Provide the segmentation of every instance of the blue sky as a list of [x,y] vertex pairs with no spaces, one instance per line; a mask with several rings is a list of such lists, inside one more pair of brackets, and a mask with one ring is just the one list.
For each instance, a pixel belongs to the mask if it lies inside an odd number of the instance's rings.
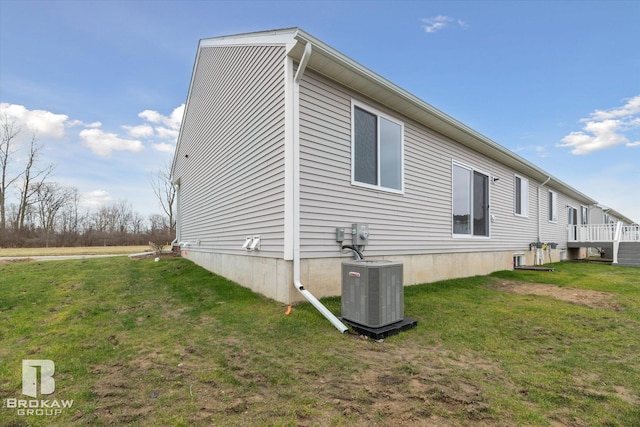
[[640,223],[640,17],[640,1],[189,1],[58,1],[0,0],[0,112],[24,124],[25,138],[35,131],[43,148],[41,162],[57,164],[52,180],[79,188],[86,207],[126,200],[142,215],[162,212],[149,183],[150,175],[171,161],[199,39],[209,37],[297,26],[408,91],[535,164],[575,188]]

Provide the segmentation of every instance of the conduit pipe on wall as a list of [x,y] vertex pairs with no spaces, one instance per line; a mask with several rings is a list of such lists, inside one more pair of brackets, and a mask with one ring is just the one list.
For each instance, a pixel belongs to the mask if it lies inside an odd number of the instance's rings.
[[312,51],[311,43],[307,43],[302,57],[293,81],[294,88],[293,93],[294,101],[293,99],[294,112],[293,119],[294,123],[293,136],[294,155],[293,158],[293,265],[293,281],[296,288],[314,307],[342,333],[346,332],[348,328],[316,298],[309,291],[305,289],[300,279],[300,168],[299,143],[299,83],[310,58]]

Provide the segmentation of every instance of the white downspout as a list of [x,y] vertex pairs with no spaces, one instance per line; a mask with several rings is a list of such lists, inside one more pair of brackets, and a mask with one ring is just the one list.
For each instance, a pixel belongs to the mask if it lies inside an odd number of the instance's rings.
[[547,183],[551,180],[551,176],[549,176],[538,188],[538,242],[541,242],[541,191]]
[[[537,242],[542,242],[541,237],[541,215],[542,217],[541,208],[541,192],[545,185],[552,179],[550,175],[538,188],[538,221],[537,226],[538,230]],[[542,262],[539,262],[541,248],[536,248],[535,261],[536,264],[542,264]]]
[[309,291],[305,289],[300,279],[301,276],[300,257],[300,169],[299,130],[299,84],[312,52],[311,44],[307,43],[301,60],[293,81],[294,88],[293,95],[294,116],[293,143],[293,218],[293,281],[296,288],[314,307],[342,333],[346,332],[348,328],[316,298]]

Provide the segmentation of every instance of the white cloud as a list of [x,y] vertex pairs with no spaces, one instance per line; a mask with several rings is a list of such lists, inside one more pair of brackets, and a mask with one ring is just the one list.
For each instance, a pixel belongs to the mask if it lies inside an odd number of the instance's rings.
[[144,110],[144,111],[138,114],[138,116],[146,120],[147,121],[154,123],[162,123],[164,115],[163,117],[159,112],[151,110]]
[[96,154],[103,157],[107,157],[114,151],[123,151],[138,152],[144,149],[142,142],[138,140],[131,140],[122,138],[115,134],[105,132],[100,129],[85,129],[80,132],[79,135],[85,144]]
[[23,130],[19,135],[16,141],[20,143],[30,140],[33,134],[40,139],[60,139],[64,137],[66,129],[77,128],[83,128],[77,134],[84,145],[88,146],[95,154],[105,157],[110,155],[114,151],[141,152],[148,143],[155,150],[163,152],[173,151],[178,137],[185,104],[178,106],[167,116],[153,110],[145,110],[137,115],[146,122],[138,125],[124,125],[120,127],[127,133],[113,133],[102,130],[102,123],[98,121],[88,123],[75,119],[70,120],[69,116],[42,110],[30,110],[21,105],[5,103],[0,103],[0,116],[5,116]]
[[123,126],[124,129],[126,129],[129,135],[135,138],[144,138],[153,136],[154,132],[153,127],[147,124],[135,126]]
[[145,110],[137,115],[146,120],[146,121],[164,126],[174,130],[179,130],[184,110],[185,105],[184,104],[174,109],[169,116],[165,116],[158,112],[153,110]]
[[164,127],[158,127],[155,129],[157,134],[160,138],[176,140],[179,134],[179,130],[177,129],[171,129]]
[[65,133],[65,123],[68,119],[67,115],[53,113],[48,111],[40,110],[29,110],[25,107],[21,105],[5,103],[0,103],[0,116],[5,116],[11,121],[15,120],[17,126],[21,126],[23,130],[28,130],[29,135],[25,135],[30,139],[32,134],[39,138],[48,138],[59,139],[63,137]]
[[175,149],[175,145],[168,143],[155,143],[157,144],[152,144],[152,148],[157,151],[163,152],[167,152],[172,153]]
[[640,146],[640,140],[636,141],[630,140],[631,134],[634,130],[640,128],[640,94],[630,99],[624,106],[607,110],[597,110],[590,114],[589,118],[581,119],[580,123],[584,123],[582,130],[573,132],[561,139],[563,143],[558,145],[561,147],[571,147],[571,154],[588,154],[592,152],[623,144],[629,147]]
[[155,125],[153,128],[150,124],[141,125],[153,130],[149,133],[142,136],[140,133],[139,137],[149,137],[153,136],[161,141],[152,144],[151,147],[157,151],[166,152],[172,152],[178,137],[185,105],[183,104],[174,109],[169,116],[165,116],[157,111],[151,110],[145,110],[138,114],[139,117]]
[[[623,107],[619,108],[615,108],[607,111],[597,110],[591,114],[592,119],[597,120],[603,120],[619,118],[632,117],[636,115],[640,114],[640,95],[638,95],[628,101]],[[640,121],[640,117],[636,117],[633,121],[637,122]]]
[[170,120],[172,125],[171,127],[174,129],[179,129],[181,125],[181,122],[183,117],[185,106],[185,104],[180,105],[180,106],[175,108],[172,112],[170,116]]
[[514,149],[514,152],[518,153],[519,152],[534,152],[538,157],[542,158],[546,158],[550,155],[545,146],[541,145],[528,145],[526,146],[521,146]]
[[74,127],[79,126],[87,128],[98,128],[102,126],[102,123],[98,121],[90,123],[86,123],[80,120],[69,120],[66,124],[67,127]]
[[99,129],[99,121],[97,127],[83,130],[79,134],[85,144],[96,154],[104,157],[108,156],[114,151],[123,151],[138,152],[144,150],[144,144],[150,144],[152,149],[163,152],[173,152],[179,132],[184,108],[184,103],[173,110],[170,115],[166,116],[155,110],[145,110],[137,115],[147,123],[136,125],[122,125],[122,129],[126,130],[127,136],[119,135],[115,133],[109,133]]
[[462,20],[442,15],[439,15],[434,17],[428,18],[423,18],[422,21],[425,25],[421,25],[425,32],[430,33],[434,33],[439,31],[453,24],[463,28],[467,28],[468,24]]
[[81,194],[81,205],[87,208],[94,209],[109,203],[114,200],[112,196],[105,190],[94,190]]

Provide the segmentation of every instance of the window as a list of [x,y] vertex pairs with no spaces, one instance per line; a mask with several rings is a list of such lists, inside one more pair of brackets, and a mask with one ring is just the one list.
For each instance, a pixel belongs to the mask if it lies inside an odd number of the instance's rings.
[[587,225],[588,223],[588,210],[587,206],[581,205],[581,225]]
[[389,190],[399,192],[403,192],[403,125],[379,114],[354,105],[353,110],[352,174],[352,180],[354,184],[362,185],[373,188]]
[[577,209],[571,206],[568,206],[568,225],[577,225]]
[[514,254],[512,263],[514,267],[519,267],[526,266],[526,258],[524,254]]
[[528,217],[528,179],[515,175],[515,214],[519,216]]
[[551,222],[557,222],[558,218],[557,205],[557,193],[551,190],[549,190],[548,195],[548,220]]
[[568,216],[567,221],[572,238],[575,241],[577,241],[578,231],[577,232],[577,227],[571,227],[577,225],[577,209],[571,206],[567,206],[568,210]]
[[453,234],[458,235],[481,236],[489,236],[489,176],[474,170],[457,164],[453,164],[452,173],[452,208]]

